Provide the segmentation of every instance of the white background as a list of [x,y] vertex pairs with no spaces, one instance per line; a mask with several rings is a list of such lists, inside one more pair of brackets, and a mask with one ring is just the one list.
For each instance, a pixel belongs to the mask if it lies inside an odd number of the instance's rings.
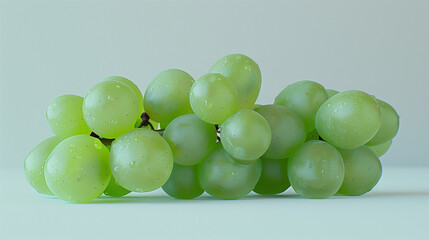
[[[215,234],[219,225],[232,233],[235,229],[228,224],[237,225],[240,232],[228,235],[237,237],[246,229],[260,236],[284,232],[317,236],[318,231],[327,238],[341,229],[354,231],[347,223],[357,225],[361,224],[374,233],[379,229],[390,232],[387,236],[405,237],[406,231],[421,237],[423,229],[420,220],[428,222],[428,199],[429,189],[427,175],[429,163],[428,153],[429,115],[429,0],[395,0],[258,1],[196,0],[168,1],[72,1],[0,0],[0,151],[1,186],[0,239],[8,228],[8,239],[12,239],[10,230],[20,230],[14,236],[32,235],[24,228],[32,225],[33,237],[42,236],[43,225],[65,223],[74,231],[91,231],[89,218],[96,222],[102,217],[105,221],[111,207],[113,219],[107,225],[93,225],[98,230],[139,233],[139,224],[126,222],[127,218],[133,221],[140,221],[139,215],[128,216],[140,213],[143,224],[140,235],[144,237],[148,227],[166,231],[176,222],[177,237],[185,238],[186,229],[198,236],[192,228],[192,224],[208,231],[211,225]],[[157,206],[146,209],[138,204],[71,205],[57,200],[47,200],[33,192],[25,182],[23,174],[23,161],[29,150],[42,140],[52,135],[45,120],[46,105],[60,94],[84,95],[89,88],[105,77],[112,75],[121,75],[134,81],[143,91],[154,76],[161,71],[170,68],[181,68],[197,79],[219,58],[230,53],[243,53],[254,59],[261,68],[263,80],[259,103],[272,103],[275,96],[288,84],[305,79],[317,81],[326,87],[339,90],[358,89],[373,94],[394,106],[401,117],[401,127],[391,149],[382,159],[385,172],[375,198],[370,194],[348,201],[341,200],[341,208],[335,208],[335,200],[313,201],[298,199],[284,202],[286,208],[276,214],[279,199],[245,200],[209,203],[201,202],[195,208],[188,204],[184,211],[181,204],[161,197],[161,201],[147,201]],[[292,219],[298,216],[301,222],[311,221],[308,227],[293,225]],[[194,216],[200,212],[214,218],[202,221]],[[414,227],[407,226],[403,219],[413,219]],[[364,237],[360,228],[351,235]],[[326,219],[336,218],[334,225],[329,225]],[[418,204],[411,210],[403,208],[411,204]],[[93,236],[110,236],[92,231]],[[394,221],[396,210],[401,221]],[[143,211],[134,213],[136,205]],[[401,169],[414,169],[402,174]],[[153,231],[150,239],[158,239]],[[352,239],[350,235],[343,235],[344,239]],[[63,228],[56,226],[58,235]],[[144,199],[137,198],[139,203],[145,203]],[[410,191],[412,186],[421,190]],[[289,224],[279,224],[284,219]],[[255,215],[251,214],[252,209],[256,209]],[[265,229],[258,228],[260,222]],[[171,220],[163,223],[163,218]]]

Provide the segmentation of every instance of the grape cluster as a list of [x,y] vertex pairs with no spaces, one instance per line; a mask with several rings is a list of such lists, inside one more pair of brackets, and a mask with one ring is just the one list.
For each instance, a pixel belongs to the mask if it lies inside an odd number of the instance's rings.
[[356,90],[339,92],[327,89],[313,81],[301,81],[288,85],[275,99],[274,104],[264,105],[255,104],[261,87],[261,73],[258,65],[249,57],[239,54],[232,54],[222,58],[213,64],[207,73],[195,81],[188,73],[177,69],[165,70],[153,79],[143,95],[133,82],[123,77],[108,77],[91,88],[84,97],[69,95],[59,96],[48,105],[46,115],[47,123],[56,135],[38,144],[26,157],[24,167],[26,178],[37,191],[43,194],[54,195],[63,200],[77,203],[88,202],[103,194],[118,198],[131,192],[148,192],[162,187],[167,194],[175,198],[190,199],[200,196],[204,192],[221,199],[240,199],[253,191],[259,194],[279,194],[291,187],[304,198],[326,198],[336,194],[361,195],[371,190],[379,180],[382,170],[379,158],[388,150],[399,128],[399,116],[389,104],[366,93]]

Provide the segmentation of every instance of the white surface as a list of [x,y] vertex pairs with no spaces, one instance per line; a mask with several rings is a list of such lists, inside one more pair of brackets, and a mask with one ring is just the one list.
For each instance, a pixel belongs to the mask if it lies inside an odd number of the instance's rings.
[[253,194],[241,200],[219,200],[205,195],[193,200],[177,200],[169,197],[161,191],[143,194],[134,194],[123,198],[115,199],[103,197],[88,204],[72,204],[50,197],[46,197],[35,193],[25,181],[22,171],[2,171],[0,177],[1,183],[12,183],[2,185],[0,204],[0,240],[19,239],[150,239],[318,239],[339,239],[343,240],[358,239],[408,239],[428,239],[429,205],[429,168],[385,167],[380,183],[369,193],[359,197],[336,196],[322,200],[302,199],[289,189],[285,194],[269,197]]
[[401,116],[401,125],[399,133],[386,157],[390,159],[386,165],[429,165],[427,157],[427,141],[429,130],[429,113],[427,91],[429,87],[429,0],[423,0],[245,0],[157,0],[92,0],[0,0],[0,167],[21,169],[26,154],[38,143],[52,135],[45,120],[46,105],[56,97],[63,94],[75,94],[83,96],[89,88],[105,77],[112,75],[122,75],[136,82],[142,91],[160,71],[170,68],[181,68],[197,78],[206,72],[212,63],[224,55],[237,52],[246,54],[255,60],[260,66],[263,78],[262,88],[258,103],[272,103],[276,95],[291,82],[307,79],[318,81],[326,87],[340,90],[359,89],[369,92],[393,105]]

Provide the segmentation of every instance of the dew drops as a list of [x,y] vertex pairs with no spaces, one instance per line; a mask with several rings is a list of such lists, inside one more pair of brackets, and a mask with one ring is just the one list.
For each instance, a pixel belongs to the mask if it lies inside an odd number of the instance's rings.
[[116,165],[114,168],[114,172],[118,172],[119,170],[119,169]]
[[137,162],[134,161],[130,162],[129,166],[130,168],[134,168],[136,164],[136,163]]
[[121,88],[121,86],[117,84],[116,87],[117,88]]
[[96,139],[95,139],[94,143],[94,147],[97,149],[101,149],[102,147],[102,145],[100,141]]
[[113,100],[113,96],[112,98],[109,94],[109,96],[107,96],[108,101],[109,100]]
[[247,65],[243,68],[247,71],[251,71],[252,70],[250,66],[251,65]]
[[322,169],[321,171],[323,175],[326,175],[327,174],[325,169]]

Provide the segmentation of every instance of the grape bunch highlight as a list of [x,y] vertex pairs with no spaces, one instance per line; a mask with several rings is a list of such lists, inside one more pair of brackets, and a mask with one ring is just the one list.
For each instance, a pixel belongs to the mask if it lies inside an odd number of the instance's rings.
[[393,107],[382,100],[359,90],[338,91],[329,89],[314,81],[300,81],[286,86],[275,98],[273,104],[263,105],[255,104],[260,91],[262,77],[258,64],[243,54],[231,54],[216,61],[206,74],[195,80],[186,72],[176,69],[165,70],[152,80],[143,95],[135,83],[123,77],[115,76],[104,79],[91,88],[84,97],[72,95],[59,96],[47,106],[46,120],[55,136],[46,139],[32,149],[24,161],[25,176],[32,187],[41,194],[53,195],[63,200],[76,203],[85,203],[104,195],[114,197],[120,197],[133,192],[148,192],[161,188],[170,196],[181,199],[194,199],[205,192],[219,199],[237,199],[245,197],[252,191],[264,195],[279,194],[292,187],[297,194],[306,198],[327,198],[336,194],[358,196],[369,192],[378,182],[382,173],[380,158],[389,148],[399,129],[399,116]]

